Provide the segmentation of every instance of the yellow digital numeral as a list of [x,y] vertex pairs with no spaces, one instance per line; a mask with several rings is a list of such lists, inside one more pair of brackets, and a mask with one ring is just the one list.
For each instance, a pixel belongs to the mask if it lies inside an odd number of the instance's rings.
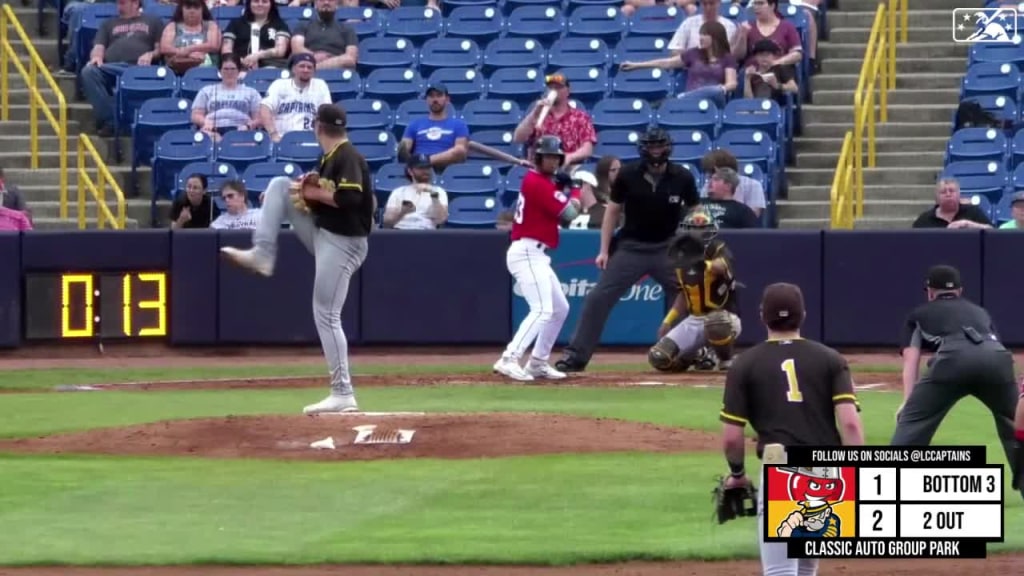
[[[89,274],[69,274],[61,276],[62,285],[61,296],[62,311],[61,336],[65,338],[92,337],[94,333],[94,323],[93,304],[94,300],[93,287],[93,276]],[[71,329],[71,304],[70,293],[71,287],[76,284],[84,285],[85,300],[84,315],[84,327]]]
[[802,402],[803,398],[799,389],[799,385],[795,367],[795,361],[792,359],[787,359],[781,363],[781,370],[786,374],[788,388],[787,391],[787,400],[790,402]]
[[153,309],[157,310],[157,326],[153,327],[140,329],[138,335],[141,336],[164,336],[167,334],[166,327],[166,273],[147,273],[145,274],[138,274],[137,277],[140,282],[155,282],[157,285],[157,300],[140,301],[138,304],[139,309]]
[[122,296],[123,314],[122,329],[125,336],[132,336],[131,328],[132,324],[132,305],[131,274],[125,274],[122,281]]

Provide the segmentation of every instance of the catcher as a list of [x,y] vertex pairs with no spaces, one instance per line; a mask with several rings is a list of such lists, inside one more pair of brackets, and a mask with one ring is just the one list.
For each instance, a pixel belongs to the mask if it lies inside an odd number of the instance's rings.
[[741,323],[738,313],[733,258],[724,241],[717,237],[717,225],[707,212],[697,206],[686,216],[681,225],[682,232],[670,243],[669,254],[675,266],[680,292],[658,331],[658,342],[649,350],[648,359],[651,366],[660,371],[681,372],[693,366],[704,369],[714,369],[715,362],[707,348],[716,356],[718,370],[726,370],[731,365],[735,340],[741,334]]

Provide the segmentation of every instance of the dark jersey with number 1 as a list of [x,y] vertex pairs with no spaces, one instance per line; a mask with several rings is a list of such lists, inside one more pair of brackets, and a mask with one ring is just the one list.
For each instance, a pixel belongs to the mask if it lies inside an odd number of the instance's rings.
[[336,207],[320,203],[312,203],[311,210],[317,226],[339,235],[359,237],[369,235],[373,225],[373,216],[375,200],[371,172],[365,159],[347,139],[321,157],[317,172],[320,178],[321,187],[333,190]]
[[752,426],[758,435],[758,457],[766,444],[780,443],[786,446],[841,445],[842,439],[835,421],[835,405],[842,403],[858,404],[847,362],[837,351],[813,340],[794,339],[790,340],[766,340],[737,357],[727,374],[721,420],[726,423]]

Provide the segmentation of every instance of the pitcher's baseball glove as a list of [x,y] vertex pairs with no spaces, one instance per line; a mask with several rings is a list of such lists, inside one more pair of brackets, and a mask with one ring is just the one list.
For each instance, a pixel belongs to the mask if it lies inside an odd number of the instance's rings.
[[305,198],[302,190],[308,186],[319,186],[319,175],[315,172],[311,172],[301,176],[293,182],[290,188],[290,198],[295,209],[301,213],[310,213],[310,201]]
[[712,492],[718,524],[722,524],[739,517],[756,516],[757,512],[757,493],[755,488],[751,483],[743,486],[729,488],[725,487],[725,477],[720,477],[717,485]]

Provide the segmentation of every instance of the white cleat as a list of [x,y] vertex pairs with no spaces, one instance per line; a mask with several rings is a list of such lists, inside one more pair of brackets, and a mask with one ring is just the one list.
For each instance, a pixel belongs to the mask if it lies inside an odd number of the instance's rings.
[[526,372],[534,378],[543,379],[563,379],[567,378],[567,374],[556,369],[546,362],[540,362],[531,360],[527,365]]
[[303,413],[309,415],[313,414],[328,413],[358,412],[359,409],[353,394],[345,396],[332,394],[320,402],[304,407]]
[[259,256],[254,248],[245,250],[232,247],[222,247],[221,252],[224,256],[237,265],[248,269],[267,277],[271,276],[273,271],[273,263]]
[[493,367],[494,371],[507,377],[520,381],[532,381],[534,378],[522,368],[518,362],[509,358],[501,358]]

